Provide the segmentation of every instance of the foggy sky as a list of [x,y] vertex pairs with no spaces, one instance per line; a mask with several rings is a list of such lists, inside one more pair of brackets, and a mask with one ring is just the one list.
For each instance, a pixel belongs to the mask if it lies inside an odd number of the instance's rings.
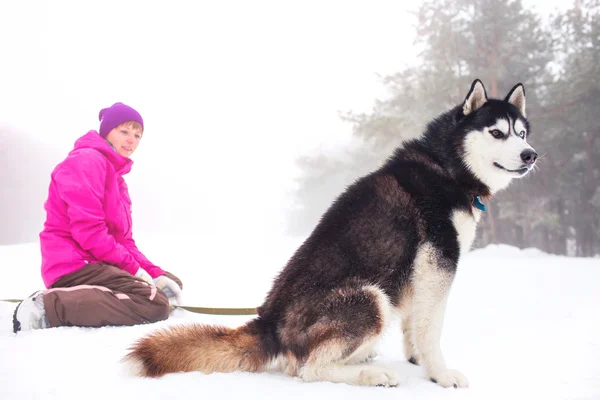
[[[65,156],[79,136],[98,127],[98,111],[119,100],[136,108],[143,115],[147,131],[134,157],[135,165],[127,180],[133,200],[134,230],[149,233],[215,231],[225,233],[265,235],[282,230],[295,171],[295,157],[322,149],[342,149],[350,140],[350,127],[339,120],[338,111],[368,111],[376,98],[385,95],[377,76],[392,73],[415,61],[418,49],[413,46],[413,19],[406,11],[418,8],[416,3],[392,1],[335,2],[226,1],[214,2],[180,1],[16,1],[0,0],[0,125],[12,127],[44,145],[56,163]],[[49,179],[49,169],[33,162],[15,166],[15,174],[24,169]],[[560,1],[546,2],[526,1],[526,5],[538,3],[537,9],[550,10]],[[42,219],[42,198],[37,209],[30,211]]]

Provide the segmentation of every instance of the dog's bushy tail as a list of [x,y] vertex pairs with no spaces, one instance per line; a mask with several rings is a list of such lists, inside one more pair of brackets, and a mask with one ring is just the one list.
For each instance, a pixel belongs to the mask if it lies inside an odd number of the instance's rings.
[[135,375],[150,377],[158,377],[169,373],[199,371],[204,373],[241,371],[254,372],[262,371],[270,361],[271,357],[261,344],[259,332],[247,325],[235,329],[227,327],[195,324],[193,325],[175,326],[158,331],[140,339],[130,347],[130,351],[122,360],[130,365]]

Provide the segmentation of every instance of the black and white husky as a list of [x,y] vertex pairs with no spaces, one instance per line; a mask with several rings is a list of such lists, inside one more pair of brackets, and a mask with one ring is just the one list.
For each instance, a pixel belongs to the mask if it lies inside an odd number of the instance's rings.
[[440,345],[446,302],[461,255],[468,251],[475,237],[476,225],[485,209],[481,201],[507,186],[512,179],[524,177],[535,165],[537,154],[527,141],[530,132],[525,110],[526,100],[523,84],[516,85],[503,100],[488,98],[482,82],[476,80],[462,103],[432,121],[421,138],[406,142],[377,170],[358,180],[335,200],[312,232],[277,277],[265,301],[258,309],[258,317],[236,329],[220,326],[198,325],[177,326],[155,332],[134,343],[125,359],[136,366],[139,375],[155,377],[178,371],[226,372],[235,371],[261,372],[276,367],[305,381],[329,381],[360,385],[396,386],[401,381],[396,371],[364,361],[372,357],[374,348],[396,310],[401,316],[405,355],[408,360],[423,367],[428,378],[442,386],[466,387],[468,382],[464,375],[446,366]]

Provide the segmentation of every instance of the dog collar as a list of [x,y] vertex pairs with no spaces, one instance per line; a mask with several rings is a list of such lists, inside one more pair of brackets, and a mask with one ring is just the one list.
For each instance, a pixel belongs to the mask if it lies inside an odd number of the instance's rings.
[[472,206],[484,212],[486,211],[486,207],[485,206],[481,201],[480,196],[474,196],[472,203]]

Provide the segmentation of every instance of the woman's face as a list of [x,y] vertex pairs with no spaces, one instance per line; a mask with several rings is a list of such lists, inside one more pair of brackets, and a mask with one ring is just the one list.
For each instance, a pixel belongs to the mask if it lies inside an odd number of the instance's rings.
[[119,154],[125,157],[129,158],[136,149],[142,137],[142,131],[127,125],[128,124],[122,124],[110,131],[106,138],[114,147]]

